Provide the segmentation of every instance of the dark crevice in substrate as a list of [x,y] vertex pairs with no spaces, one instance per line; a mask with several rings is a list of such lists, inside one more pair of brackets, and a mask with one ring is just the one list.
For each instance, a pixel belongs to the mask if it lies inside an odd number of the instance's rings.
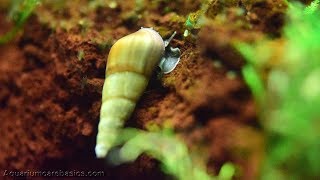
[[208,121],[216,117],[227,116],[236,116],[237,111],[231,107],[230,107],[226,104],[222,103],[224,102],[222,100],[221,103],[216,103],[219,104],[214,107],[202,106],[197,108],[194,112],[194,114],[199,123],[203,125],[204,127],[208,122]]

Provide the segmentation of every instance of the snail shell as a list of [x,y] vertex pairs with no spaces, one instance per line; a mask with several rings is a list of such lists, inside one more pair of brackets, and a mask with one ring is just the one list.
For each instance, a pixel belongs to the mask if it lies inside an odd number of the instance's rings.
[[123,126],[124,122],[130,117],[135,107],[138,100],[145,90],[147,86],[150,77],[155,68],[163,56],[165,51],[165,43],[162,38],[157,32],[150,28],[143,28],[138,31],[120,39],[113,45],[109,53],[106,70],[106,77],[102,94],[102,104],[100,114],[100,120],[99,124],[95,151],[98,158],[102,158],[106,156],[109,150],[113,147],[117,137],[119,129]]

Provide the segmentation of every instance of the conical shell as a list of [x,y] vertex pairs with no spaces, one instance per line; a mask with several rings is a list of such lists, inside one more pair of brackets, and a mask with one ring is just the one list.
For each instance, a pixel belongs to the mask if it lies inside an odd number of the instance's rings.
[[97,157],[101,158],[106,156],[108,152],[113,146],[118,134],[118,130],[122,127],[124,123],[131,115],[137,102],[146,88],[150,77],[156,66],[158,64],[164,53],[165,47],[164,42],[159,34],[155,31],[149,28],[143,28],[138,31],[122,38],[114,44],[109,53],[107,64],[105,81],[102,94],[102,104],[100,114],[100,120],[98,128],[97,141],[95,150]]

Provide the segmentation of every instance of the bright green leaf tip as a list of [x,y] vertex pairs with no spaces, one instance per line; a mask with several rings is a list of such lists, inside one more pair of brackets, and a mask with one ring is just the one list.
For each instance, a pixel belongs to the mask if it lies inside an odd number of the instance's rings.
[[264,95],[264,86],[259,74],[258,73],[252,65],[248,64],[242,68],[242,73],[245,81],[248,85],[252,92],[254,96],[257,100],[262,101],[262,99]]
[[315,1],[311,2],[311,4],[305,8],[304,12],[308,14],[311,14],[315,12],[319,9],[320,0],[313,0]]
[[0,44],[4,44],[8,42],[17,34],[33,11],[40,2],[40,0],[13,0],[11,3],[11,9],[9,13],[9,16],[13,21],[15,25],[14,26],[11,30],[2,36],[0,38]]
[[236,168],[235,170],[235,166],[231,163],[225,163],[221,168],[220,173],[219,171],[218,179],[224,180],[231,179],[232,179],[232,178],[235,174]]

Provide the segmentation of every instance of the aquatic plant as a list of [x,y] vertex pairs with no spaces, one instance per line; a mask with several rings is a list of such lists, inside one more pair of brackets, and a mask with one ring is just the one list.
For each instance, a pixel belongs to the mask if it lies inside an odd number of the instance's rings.
[[235,168],[233,164],[229,163],[224,164],[219,172],[218,176],[212,176],[208,174],[205,170],[204,161],[199,161],[195,162],[193,157],[190,154],[186,146],[183,141],[178,138],[171,129],[165,128],[161,130],[150,132],[152,131],[145,131],[132,128],[126,128],[121,130],[119,135],[115,144],[124,144],[121,148],[111,152],[108,158],[111,163],[118,164],[133,161],[138,158],[141,154],[145,153],[158,160],[161,162],[163,171],[174,176],[176,178],[180,180],[201,180],[222,179],[227,180],[233,177],[235,172]]
[[173,133],[165,130],[157,132],[149,132],[133,129],[128,128],[123,130],[121,134],[120,139],[124,137],[129,137],[125,142],[124,146],[120,149],[119,154],[117,161],[128,162],[135,160],[137,157],[143,153],[146,153],[157,159],[162,163],[164,172],[166,172],[173,175],[179,179],[198,179],[209,180],[210,176],[201,168],[193,164],[188,152],[188,150],[184,143],[181,140],[177,139]]
[[315,1],[311,2],[311,4],[305,8],[305,13],[314,13],[318,9],[320,4],[320,0],[313,0]]
[[276,40],[267,39],[266,41],[257,43],[253,45],[239,43],[237,47],[247,60],[247,64],[243,69],[243,77],[252,91],[254,96],[257,100],[260,110],[260,118],[266,132],[267,144],[265,164],[262,173],[262,179],[297,179],[320,178],[320,145],[319,141],[320,133],[319,129],[320,119],[320,114],[318,108],[320,104],[320,61],[318,52],[320,52],[320,10],[317,8],[319,1],[315,0],[311,5],[306,8],[300,4],[296,3],[289,3],[289,8],[287,13],[288,19],[283,31],[283,38]]
[[11,40],[20,30],[28,18],[32,13],[33,11],[40,2],[40,0],[12,0],[11,3],[11,7],[9,13],[9,18],[13,21],[14,25],[14,27],[8,32],[4,35],[0,37],[0,44],[3,44]]

